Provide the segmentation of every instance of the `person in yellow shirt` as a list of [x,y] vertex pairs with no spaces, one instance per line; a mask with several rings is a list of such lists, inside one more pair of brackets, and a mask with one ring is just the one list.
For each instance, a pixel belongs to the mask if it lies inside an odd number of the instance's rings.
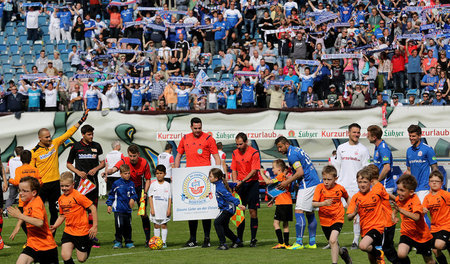
[[50,132],[47,128],[41,128],[38,133],[39,142],[32,151],[32,159],[30,164],[38,169],[40,173],[42,184],[39,194],[43,202],[48,201],[50,214],[50,225],[53,225],[58,217],[57,201],[60,196],[60,183],[58,153],[58,148],[70,137],[71,137],[84,122],[87,118],[88,114],[88,109],[76,124],[68,130],[62,135],[54,139],[52,139]]

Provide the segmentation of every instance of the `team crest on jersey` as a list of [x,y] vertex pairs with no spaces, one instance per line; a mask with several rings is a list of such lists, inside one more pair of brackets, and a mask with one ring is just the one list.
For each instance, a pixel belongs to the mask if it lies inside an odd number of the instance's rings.
[[197,153],[201,155],[203,152],[203,151],[200,147],[197,151]]
[[423,155],[422,151],[419,151],[418,154],[418,156],[422,156]]
[[191,172],[185,179],[183,183],[182,201],[188,204],[202,204],[213,198],[213,196],[210,190],[210,184],[207,177],[204,173],[198,172]]
[[360,153],[357,152],[355,152],[355,156],[356,156]]

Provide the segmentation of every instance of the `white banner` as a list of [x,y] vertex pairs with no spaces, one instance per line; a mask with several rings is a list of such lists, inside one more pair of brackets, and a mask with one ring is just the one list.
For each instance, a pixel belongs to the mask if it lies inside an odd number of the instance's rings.
[[[247,134],[248,139],[253,140],[274,140],[280,136],[284,136],[289,139],[343,139],[348,138],[348,129],[313,129],[291,130],[268,130],[263,130],[265,131],[257,130],[229,131],[208,131],[207,133],[213,136],[217,140],[234,140],[236,136],[239,132],[243,132]],[[170,140],[179,141],[186,134],[190,133],[192,131],[171,131],[165,132],[161,131],[156,134],[156,141],[165,141]],[[450,128],[422,128],[422,137],[450,137]],[[392,129],[383,129],[383,139],[408,138],[407,128],[392,128]],[[363,127],[361,131],[361,137],[367,137],[367,128]]]
[[210,183],[208,178],[208,174],[211,168],[215,166],[205,166],[203,167],[175,168],[172,169],[173,213],[173,220],[176,221],[197,220],[206,219],[214,219],[218,215],[219,211],[215,194],[215,185]]

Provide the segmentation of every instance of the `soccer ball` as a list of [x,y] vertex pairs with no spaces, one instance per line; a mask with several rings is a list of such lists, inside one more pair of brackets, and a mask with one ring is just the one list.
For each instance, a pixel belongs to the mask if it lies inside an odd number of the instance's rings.
[[149,240],[149,241],[148,245],[151,250],[158,250],[162,248],[163,244],[163,242],[161,238],[156,236],[155,236],[153,237]]

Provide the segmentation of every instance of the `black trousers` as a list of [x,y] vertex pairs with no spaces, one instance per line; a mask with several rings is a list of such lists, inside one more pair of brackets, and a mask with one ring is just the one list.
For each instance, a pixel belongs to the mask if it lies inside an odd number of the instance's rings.
[[232,242],[236,242],[237,238],[237,237],[229,227],[229,224],[230,218],[234,215],[226,211],[221,211],[217,218],[215,219],[214,224],[220,243],[221,244],[225,244],[227,236]]
[[132,235],[132,231],[131,220],[132,218],[131,213],[124,213],[116,212],[114,213],[115,221],[115,227],[116,231],[115,236],[115,240],[119,242],[122,242],[122,236],[124,239],[126,244],[127,243],[132,243],[131,237]]
[[60,181],[58,180],[56,181],[48,182],[43,184],[40,190],[39,194],[44,204],[47,200],[49,204],[50,218],[50,225],[54,224],[58,217],[58,206],[57,202],[61,194],[60,185]]

